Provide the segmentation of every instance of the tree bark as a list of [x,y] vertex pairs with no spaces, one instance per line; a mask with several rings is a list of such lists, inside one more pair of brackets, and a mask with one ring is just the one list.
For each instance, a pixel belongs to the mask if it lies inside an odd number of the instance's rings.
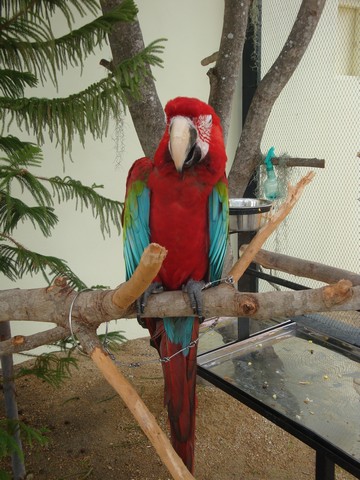
[[312,38],[324,7],[326,0],[303,0],[295,22],[290,34],[279,56],[260,83],[255,93],[243,128],[233,164],[229,176],[229,187],[230,197],[242,197],[248,183],[257,167],[260,156],[260,145],[267,122],[274,104],[300,62]]
[[[260,320],[279,317],[290,317],[307,313],[331,311],[341,311],[360,310],[360,286],[351,287],[350,281],[346,284],[341,284],[341,288],[346,291],[341,298],[341,302],[333,303],[324,300],[328,286],[311,290],[289,292],[241,293],[228,285],[221,285],[203,292],[203,311],[206,318],[217,316],[239,317],[246,316]],[[11,320],[39,321],[57,323],[59,327],[50,330],[51,341],[60,340],[70,334],[68,314],[74,292],[66,288],[54,287],[50,289],[20,290],[9,290],[0,292],[0,303],[3,307],[0,312],[0,322]],[[112,303],[114,290],[83,292],[78,298],[74,311],[75,335],[90,329],[94,331],[102,323],[115,319],[136,317],[136,310],[134,305],[121,310]],[[183,292],[166,292],[151,296],[146,307],[144,317],[168,317],[189,316],[193,314],[187,295]],[[18,336],[0,343],[0,355],[21,352],[50,342],[45,331],[28,337]]]
[[[147,67],[148,73],[147,77],[141,86],[139,99],[129,94],[127,97],[128,106],[139,140],[145,155],[152,159],[165,129],[165,124],[163,108],[159,99],[150,67]],[[131,23],[121,23],[116,26],[109,36],[109,40],[113,58],[113,63],[115,67],[121,62],[132,57],[139,52],[143,50],[145,46],[140,26],[138,20]],[[104,14],[117,5],[121,4],[123,0],[102,0],[100,1]]]
[[223,129],[225,144],[227,138],[231,117],[231,113],[233,97],[238,80],[241,68],[243,49],[246,36],[246,30],[248,21],[249,11],[252,0],[225,0],[223,27],[219,51],[216,57],[216,65],[207,72],[210,80],[210,88],[209,103],[214,109],[220,118]]

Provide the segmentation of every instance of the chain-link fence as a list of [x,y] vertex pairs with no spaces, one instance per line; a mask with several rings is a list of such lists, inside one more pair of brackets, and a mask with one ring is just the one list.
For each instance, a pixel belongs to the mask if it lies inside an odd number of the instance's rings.
[[[300,64],[275,104],[267,125],[262,144],[262,150],[265,154],[269,147],[274,146],[276,155],[287,155],[292,157],[325,159],[325,169],[315,169],[316,177],[305,190],[301,199],[286,221],[266,244],[264,248],[293,256],[360,273],[360,170],[359,166],[360,98],[360,0],[327,0],[323,13],[313,38]],[[262,0],[261,50],[261,78],[265,75],[280,52],[290,32],[301,4],[301,0]],[[294,183],[312,168],[295,168],[275,167],[284,195],[286,182]],[[304,283],[315,288],[320,283],[308,280]]]

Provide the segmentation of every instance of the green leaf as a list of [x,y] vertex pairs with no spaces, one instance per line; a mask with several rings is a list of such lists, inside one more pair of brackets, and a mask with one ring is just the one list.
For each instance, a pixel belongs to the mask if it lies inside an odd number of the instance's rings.
[[[12,246],[5,243],[0,243],[0,272],[11,280],[16,280],[26,274],[33,275],[39,273],[43,274],[48,284],[52,283],[52,277],[62,276],[68,279],[69,286],[80,290],[86,288],[86,286],[67,265],[65,261],[53,256],[46,256],[30,250],[19,244]],[[0,239],[9,240],[3,233],[0,233]]]
[[[76,209],[80,207],[82,211],[84,207],[91,208],[94,217],[99,218],[101,230],[103,234],[111,234],[110,225],[115,225],[119,234],[121,230],[121,219],[123,207],[123,203],[107,198],[98,194],[93,187],[85,186],[81,182],[68,177],[63,178],[57,177],[47,178],[42,180],[49,182],[53,189],[53,193],[59,203],[71,200],[76,200]],[[100,188],[99,184],[96,188]]]
[[45,237],[49,237],[51,234],[51,229],[58,223],[58,218],[54,213],[54,209],[46,206],[38,206],[30,207],[19,199],[10,196],[0,191],[0,227],[5,234],[11,234],[20,221],[30,220],[34,227],[38,226]]
[[32,74],[28,72],[20,72],[13,70],[5,69],[0,71],[0,91],[4,96],[15,97],[24,96],[24,87],[35,87],[38,82],[36,77]]
[[29,375],[34,375],[38,378],[50,384],[55,387],[59,387],[65,380],[71,377],[71,368],[77,368],[77,360],[71,355],[71,351],[65,356],[60,356],[54,353],[43,353],[37,357],[33,366],[29,368],[24,367],[19,369],[18,377]]

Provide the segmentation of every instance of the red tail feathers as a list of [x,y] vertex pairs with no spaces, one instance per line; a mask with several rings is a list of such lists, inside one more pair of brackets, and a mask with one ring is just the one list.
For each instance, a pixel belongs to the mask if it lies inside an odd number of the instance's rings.
[[[168,415],[170,424],[171,438],[172,445],[187,467],[190,472],[193,473],[194,467],[195,429],[196,397],[197,343],[193,347],[189,348],[187,353],[183,352],[177,354],[169,361],[162,363],[165,385],[164,402],[168,409]],[[166,334],[163,326],[163,322],[158,320],[156,331],[153,336],[155,345],[158,348],[161,358],[170,357],[181,350],[182,345],[171,343]],[[198,338],[199,326],[199,320],[196,318],[193,325],[192,342]]]

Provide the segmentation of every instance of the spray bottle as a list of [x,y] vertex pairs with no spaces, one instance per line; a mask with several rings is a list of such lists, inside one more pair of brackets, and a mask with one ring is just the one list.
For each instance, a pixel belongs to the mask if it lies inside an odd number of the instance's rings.
[[274,147],[271,147],[268,152],[264,161],[266,168],[267,178],[264,183],[264,193],[266,198],[270,200],[275,200],[279,195],[278,182],[274,170],[272,162],[272,158],[274,157]]

